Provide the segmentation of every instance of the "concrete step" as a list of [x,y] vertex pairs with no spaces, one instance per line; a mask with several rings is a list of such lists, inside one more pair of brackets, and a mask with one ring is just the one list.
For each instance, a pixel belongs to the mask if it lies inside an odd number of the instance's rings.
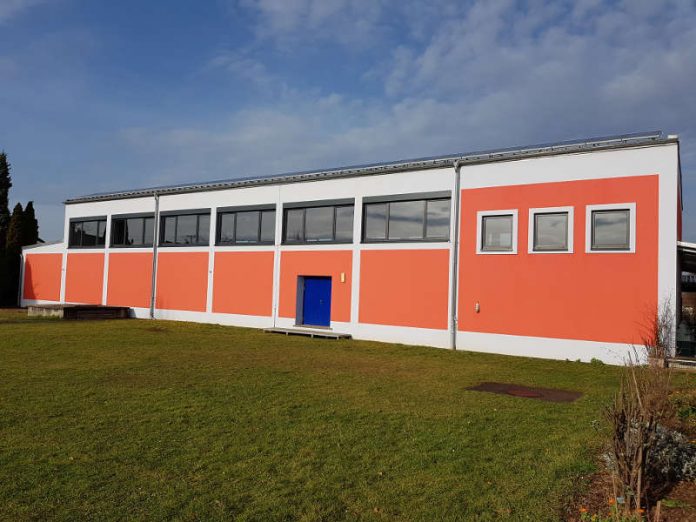
[[668,359],[668,368],[696,371],[696,358],[685,358],[677,357]]
[[93,305],[31,305],[27,307],[29,316],[46,317],[55,317],[68,320],[88,320],[111,319],[121,319],[129,317],[129,307],[124,307]]
[[353,337],[350,334],[334,332],[330,330],[316,329],[288,328],[266,328],[263,332],[290,335],[298,335],[303,336],[333,339],[349,339]]

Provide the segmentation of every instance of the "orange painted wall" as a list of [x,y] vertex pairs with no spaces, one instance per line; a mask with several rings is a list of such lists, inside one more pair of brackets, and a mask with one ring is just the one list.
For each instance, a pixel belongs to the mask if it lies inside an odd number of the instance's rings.
[[25,257],[23,295],[25,299],[37,300],[60,301],[62,254],[27,254]]
[[206,312],[208,270],[208,252],[158,252],[158,260],[156,297],[156,308],[167,310],[195,311]]
[[[298,276],[332,276],[331,321],[350,322],[352,265],[352,251],[286,251],[281,253],[279,316],[289,318],[296,318],[296,308],[297,280]],[[340,282],[340,273],[345,273],[346,278],[344,283]]]
[[359,321],[363,323],[440,329],[447,329],[448,322],[449,251],[443,249],[429,250],[362,250],[361,255],[361,267]]
[[261,252],[216,252],[215,257],[215,264],[213,294],[213,312],[248,315],[267,316],[272,316],[273,290],[273,276],[274,254],[271,250]]
[[69,253],[67,257],[66,282],[65,301],[69,303],[94,304],[101,304],[103,287],[104,253]]
[[109,256],[107,299],[107,305],[150,308],[152,278],[152,253],[146,252],[123,252],[115,253],[111,252]]
[[[459,329],[467,331],[612,342],[638,343],[646,321],[657,305],[658,235],[658,175],[487,188],[462,191],[459,308]],[[585,205],[619,203],[636,202],[636,253],[585,253]],[[528,254],[528,208],[548,207],[574,206],[574,254]],[[476,255],[477,210],[518,209],[518,255]],[[475,302],[480,302],[480,313],[475,313]]]

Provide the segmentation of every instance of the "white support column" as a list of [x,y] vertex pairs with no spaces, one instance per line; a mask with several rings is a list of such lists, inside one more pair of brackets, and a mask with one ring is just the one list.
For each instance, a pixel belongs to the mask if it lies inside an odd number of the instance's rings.
[[62,255],[61,268],[61,277],[60,298],[60,302],[65,304],[66,284],[67,262],[67,258],[68,254],[67,249],[64,248]]
[[109,247],[111,239],[111,217],[109,214],[107,218],[105,234],[104,257],[103,274],[103,281],[101,305],[106,305],[108,296],[108,284],[109,262]]
[[280,247],[282,243],[282,231],[283,215],[281,191],[281,185],[277,186],[276,203],[276,216],[275,229],[274,252],[273,279],[272,309],[273,327],[277,325],[279,301],[280,283],[280,258],[281,254]]
[[61,265],[61,275],[60,298],[60,303],[65,303],[66,286],[67,261],[70,230],[70,219],[68,214],[67,207],[65,207],[64,224],[64,230],[62,258]]
[[217,222],[217,208],[212,208],[210,216],[209,243],[208,254],[209,252],[208,265],[207,291],[206,310],[207,313],[212,313],[214,282],[214,262]]
[[352,254],[351,293],[351,315],[350,322],[354,324],[359,324],[360,280],[361,248],[362,217],[363,215],[362,208],[362,196],[356,196],[354,207],[354,218]]

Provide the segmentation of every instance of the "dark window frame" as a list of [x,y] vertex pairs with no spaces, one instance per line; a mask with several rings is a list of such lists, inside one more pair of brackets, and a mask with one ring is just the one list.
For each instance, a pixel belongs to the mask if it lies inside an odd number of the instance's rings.
[[[532,238],[532,252],[552,253],[556,252],[561,253],[566,253],[570,251],[570,212],[567,210],[559,210],[555,211],[537,211],[533,212],[533,220],[532,227],[533,225]],[[565,216],[565,244],[563,248],[541,248],[537,246],[537,218],[540,216]]]
[[[102,249],[106,248],[106,232],[107,216],[90,216],[88,217],[71,218],[69,221],[67,242],[69,249]],[[94,245],[83,245],[82,242],[83,234],[80,235],[81,240],[79,245],[73,244],[73,227],[78,223],[83,224],[90,222],[97,222],[97,232],[96,239],[97,243]],[[104,239],[102,243],[99,243],[99,235],[100,225],[103,223],[104,229]]]
[[[283,205],[282,226],[281,238],[283,245],[305,245],[309,244],[313,245],[330,244],[353,244],[354,228],[351,232],[351,239],[336,240],[336,225],[337,209],[342,208],[352,208],[353,212],[353,226],[355,222],[355,205],[353,199],[347,200],[331,200],[301,203],[292,203]],[[328,240],[306,240],[306,210],[316,208],[332,208],[333,212],[332,225],[332,239]],[[287,236],[287,227],[288,211],[302,211],[302,239],[298,241],[292,240],[288,241]]]
[[[361,237],[362,243],[368,244],[377,243],[420,243],[427,242],[432,243],[441,242],[450,242],[451,238],[451,222],[452,218],[451,205],[451,192],[439,192],[437,193],[426,193],[392,196],[383,196],[364,198],[362,212],[362,226]],[[423,209],[422,238],[399,238],[389,239],[391,203],[413,202],[419,202],[424,201]],[[432,237],[427,237],[428,223],[428,203],[437,201],[448,201],[449,205],[449,220],[446,236]],[[386,205],[385,220],[385,238],[367,238],[367,214],[368,208],[372,205]]]
[[[155,230],[156,226],[154,213],[138,213],[134,214],[120,214],[111,216],[111,225],[110,248],[122,249],[123,248],[153,248],[154,244]],[[142,239],[143,243],[130,245],[128,244],[115,244],[114,241],[115,234],[114,233],[117,221],[124,220],[129,220],[131,219],[142,219],[143,223]],[[152,219],[152,233],[153,241],[150,243],[145,243],[146,230],[145,221],[148,219]]]
[[[274,245],[275,241],[276,205],[255,205],[257,206],[231,207],[218,208],[216,218],[216,223],[215,246],[245,246],[268,245]],[[244,241],[238,242],[236,237],[237,231],[237,214],[247,212],[258,212],[257,235],[257,241]],[[233,239],[230,241],[221,241],[222,232],[221,223],[224,215],[234,215],[234,222]],[[273,213],[274,232],[274,236],[272,240],[262,240],[262,226],[264,213]]]
[[[615,208],[611,208],[591,209],[590,222],[590,252],[631,252],[632,248],[631,241],[633,232],[635,233],[632,229],[632,216],[633,208],[618,206]],[[627,229],[625,246],[596,246],[595,241],[595,216],[598,214],[615,213],[622,212],[627,215]]]
[[[195,210],[170,211],[160,212],[158,247],[165,248],[181,247],[185,248],[192,247],[203,247],[210,246],[210,209],[197,209]],[[164,242],[164,238],[166,233],[165,220],[172,217],[176,218],[174,233],[174,240],[176,241],[178,226],[178,217],[196,216],[196,243],[175,243]],[[201,216],[208,217],[208,241],[202,243],[199,239],[201,230],[200,226]]]
[[[480,226],[481,230],[480,239],[479,252],[484,253],[515,253],[515,244],[517,240],[515,232],[515,213],[503,212],[499,213],[480,215]],[[510,246],[503,248],[486,246],[486,220],[489,218],[504,218],[510,218],[510,229],[511,237]]]

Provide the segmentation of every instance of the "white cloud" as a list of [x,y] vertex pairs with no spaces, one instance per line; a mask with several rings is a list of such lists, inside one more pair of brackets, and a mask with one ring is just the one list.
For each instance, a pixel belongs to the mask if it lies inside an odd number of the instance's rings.
[[[225,130],[197,145],[208,150],[220,146],[219,156],[256,163],[254,157],[291,151],[298,167],[316,166],[326,161],[350,161],[508,145],[606,133],[658,128],[677,130],[690,127],[696,119],[696,91],[691,87],[696,76],[696,9],[682,2],[665,2],[657,15],[652,4],[629,1],[615,9],[601,8],[594,1],[562,6],[557,2],[538,1],[521,10],[513,0],[485,1],[473,2],[463,15],[445,19],[424,45],[403,45],[394,49],[391,60],[371,69],[371,78],[379,78],[388,97],[362,101],[348,93],[298,92],[288,88],[282,100],[251,108],[231,118]],[[305,23],[311,26],[345,15],[360,4],[359,0],[333,0],[321,8],[312,0],[250,2],[263,13],[268,26],[277,31],[298,31]],[[278,83],[259,59],[235,54],[218,58],[217,63],[260,84]]]
[[0,24],[5,23],[13,17],[28,9],[46,1],[47,0],[3,0],[0,3]]
[[[591,0],[578,3],[532,2],[522,11],[513,0],[475,2],[463,11],[452,4],[439,4],[447,15],[421,44],[415,38],[393,49],[390,58],[368,70],[369,81],[379,80],[386,96],[362,99],[349,92],[324,93],[286,89],[284,97],[227,116],[221,130],[215,132],[194,125],[165,130],[141,129],[128,142],[153,169],[159,182],[225,178],[517,145],[658,128],[683,134],[684,147],[696,148],[696,90],[692,89],[696,75],[696,7],[685,2],[663,2],[658,13],[653,4],[628,1],[612,9]],[[333,0],[321,6],[312,0],[278,1],[246,1],[262,13],[258,32],[311,40],[342,23],[351,32],[351,14],[364,4],[357,0]],[[272,82],[273,74],[253,52],[220,56],[216,64],[261,85]],[[363,18],[373,28],[383,23],[382,3],[376,3]],[[435,22],[421,19],[403,28],[416,36]],[[688,178],[685,182],[687,197],[693,186]]]
[[269,72],[267,68],[263,63],[240,52],[227,51],[218,54],[210,60],[208,66],[211,68],[220,68],[226,70],[240,79],[249,82],[257,88],[267,91],[278,88],[282,83],[277,76]]
[[240,5],[254,12],[258,17],[258,23],[256,27],[256,35],[263,40],[273,40],[283,47],[288,45],[320,39],[356,47],[368,46],[373,42],[380,39],[379,31],[382,27],[382,18],[386,2],[379,0],[241,0]]

